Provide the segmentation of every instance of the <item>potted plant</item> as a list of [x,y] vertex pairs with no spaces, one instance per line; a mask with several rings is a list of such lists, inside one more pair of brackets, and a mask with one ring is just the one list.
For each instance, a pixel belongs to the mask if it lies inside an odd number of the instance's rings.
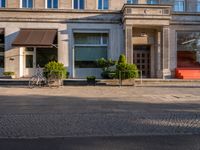
[[10,72],[5,72],[3,73],[4,77],[8,79],[12,79],[15,78],[15,74],[16,73],[12,72],[8,71]]
[[96,77],[94,76],[88,76],[87,79],[87,84],[90,85],[95,85],[96,83]]

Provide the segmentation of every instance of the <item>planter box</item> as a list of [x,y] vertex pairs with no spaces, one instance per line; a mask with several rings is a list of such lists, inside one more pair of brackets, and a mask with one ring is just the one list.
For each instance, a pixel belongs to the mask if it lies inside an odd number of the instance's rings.
[[14,79],[15,77],[15,75],[10,75],[12,76],[1,76],[0,79]]

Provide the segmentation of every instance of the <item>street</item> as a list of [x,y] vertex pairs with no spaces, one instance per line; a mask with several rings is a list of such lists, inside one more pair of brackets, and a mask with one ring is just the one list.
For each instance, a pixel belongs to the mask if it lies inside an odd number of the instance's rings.
[[195,149],[199,150],[200,136],[200,99],[199,88],[161,87],[96,87],[84,86],[82,87],[77,87],[47,88],[41,88],[29,89],[25,87],[1,87],[0,94],[0,149],[4,150],[15,149],[57,149],[106,149],[157,149]]

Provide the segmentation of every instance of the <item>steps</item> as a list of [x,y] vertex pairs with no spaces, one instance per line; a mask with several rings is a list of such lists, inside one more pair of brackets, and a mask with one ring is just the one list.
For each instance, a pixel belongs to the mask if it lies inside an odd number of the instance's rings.
[[181,79],[200,79],[200,68],[176,68],[176,78]]

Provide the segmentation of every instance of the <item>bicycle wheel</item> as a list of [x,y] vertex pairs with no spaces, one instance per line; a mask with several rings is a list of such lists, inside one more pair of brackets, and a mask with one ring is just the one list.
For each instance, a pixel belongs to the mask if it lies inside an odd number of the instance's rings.
[[31,89],[35,87],[36,85],[37,79],[34,77],[32,77],[29,81],[29,88],[31,88]]

